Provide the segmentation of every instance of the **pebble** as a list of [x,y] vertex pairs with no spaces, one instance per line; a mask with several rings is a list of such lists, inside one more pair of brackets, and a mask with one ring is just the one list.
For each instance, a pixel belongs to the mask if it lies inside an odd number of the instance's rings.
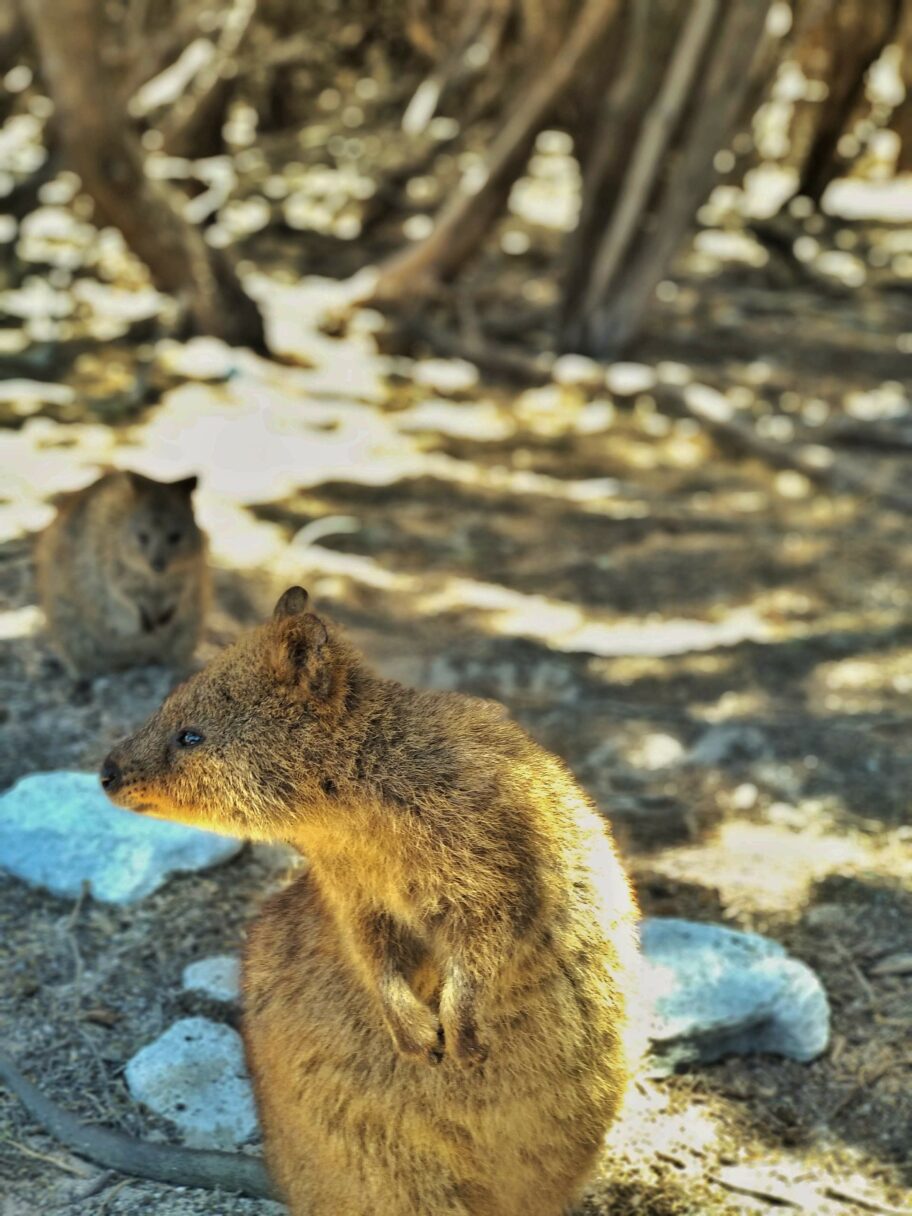
[[185,991],[200,993],[214,1000],[228,1003],[237,1001],[240,996],[240,963],[237,957],[230,955],[220,955],[206,958],[190,964],[185,967],[182,974],[182,986]]
[[610,391],[620,396],[631,396],[651,390],[657,384],[657,377],[653,368],[643,364],[628,362],[620,362],[610,365],[605,372],[605,384]]
[[416,361],[413,371],[413,378],[415,383],[431,389],[443,395],[469,392],[477,386],[479,381],[479,373],[476,366],[464,360],[458,359],[432,359]]
[[246,1070],[242,1040],[233,1028],[199,1017],[191,1017],[176,1022],[163,1034],[132,1057],[126,1065],[125,1076],[131,1096],[158,1115],[171,1121],[180,1129],[185,1143],[190,1147],[232,1150],[250,1140],[257,1132],[258,1124],[252,1088]]
[[605,382],[605,368],[594,360],[585,356],[574,354],[566,354],[555,360],[552,369],[552,379],[562,386],[588,388],[601,388]]

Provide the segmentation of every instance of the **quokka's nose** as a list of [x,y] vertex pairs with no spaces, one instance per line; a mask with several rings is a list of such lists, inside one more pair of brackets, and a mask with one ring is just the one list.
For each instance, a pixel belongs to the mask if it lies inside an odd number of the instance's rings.
[[166,569],[167,563],[167,559],[163,557],[154,557],[151,562],[152,569],[156,572],[162,572]]
[[99,774],[100,782],[104,790],[109,794],[114,793],[119,787],[122,781],[122,771],[119,765],[109,755],[103,763]]

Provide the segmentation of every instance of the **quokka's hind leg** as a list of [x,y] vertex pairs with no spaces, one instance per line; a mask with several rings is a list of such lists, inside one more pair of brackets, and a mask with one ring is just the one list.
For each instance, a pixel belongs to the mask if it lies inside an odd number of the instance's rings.
[[[496,1206],[475,1201],[472,1188],[460,1183],[450,1147],[445,1142],[435,1143],[426,1126],[408,1127],[408,1086],[392,1058],[394,1050],[377,1014],[377,1036],[370,1046],[370,1055],[356,1047],[348,1056],[332,1049],[328,1042],[314,1050],[308,1043],[308,1027],[300,1027],[301,1041],[289,1038],[287,1021],[281,1016],[272,1022],[269,1009],[261,1009],[248,1020],[246,1032],[251,1069],[254,1074],[268,1166],[292,1216],[503,1216]],[[369,1065],[379,1059],[393,1063],[385,1085]],[[405,1065],[417,1069],[430,1066]]]
[[359,1157],[347,1150],[336,1154],[324,1152],[310,1153],[291,1150],[284,1161],[282,1149],[271,1157],[271,1169],[292,1216],[454,1216],[500,1216],[499,1209],[485,1201],[481,1207],[471,1202],[471,1190],[467,1190],[467,1202],[461,1197],[459,1184],[440,1173],[439,1163],[414,1155],[403,1145],[402,1161],[391,1169],[380,1163],[369,1153]]

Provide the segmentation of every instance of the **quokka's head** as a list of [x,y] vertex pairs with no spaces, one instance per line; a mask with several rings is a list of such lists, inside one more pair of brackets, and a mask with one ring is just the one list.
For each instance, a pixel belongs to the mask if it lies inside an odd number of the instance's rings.
[[195,521],[191,497],[198,483],[195,476],[171,483],[158,482],[135,472],[126,472],[125,477],[129,500],[120,523],[123,545],[123,556],[131,567],[159,575],[169,571],[178,571],[196,561],[203,545],[203,535]]
[[337,631],[308,610],[307,592],[294,586],[280,597],[271,620],[245,636],[176,689],[136,733],[119,743],[102,763],[100,782],[112,801],[134,811],[254,838],[284,838],[296,823],[327,804],[330,771],[337,772],[344,746],[345,722],[352,711],[358,658]]

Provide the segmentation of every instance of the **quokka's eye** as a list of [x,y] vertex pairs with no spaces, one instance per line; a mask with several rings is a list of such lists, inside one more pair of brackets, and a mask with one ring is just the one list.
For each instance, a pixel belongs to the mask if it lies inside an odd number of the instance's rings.
[[182,534],[180,531],[172,531],[168,533],[167,539],[170,544],[176,544],[180,541]]
[[149,535],[146,531],[142,530],[138,532],[138,539],[141,545],[147,544],[149,540]]
[[177,745],[183,748],[192,748],[204,742],[204,736],[199,732],[192,729],[183,729],[176,736],[176,741]]

